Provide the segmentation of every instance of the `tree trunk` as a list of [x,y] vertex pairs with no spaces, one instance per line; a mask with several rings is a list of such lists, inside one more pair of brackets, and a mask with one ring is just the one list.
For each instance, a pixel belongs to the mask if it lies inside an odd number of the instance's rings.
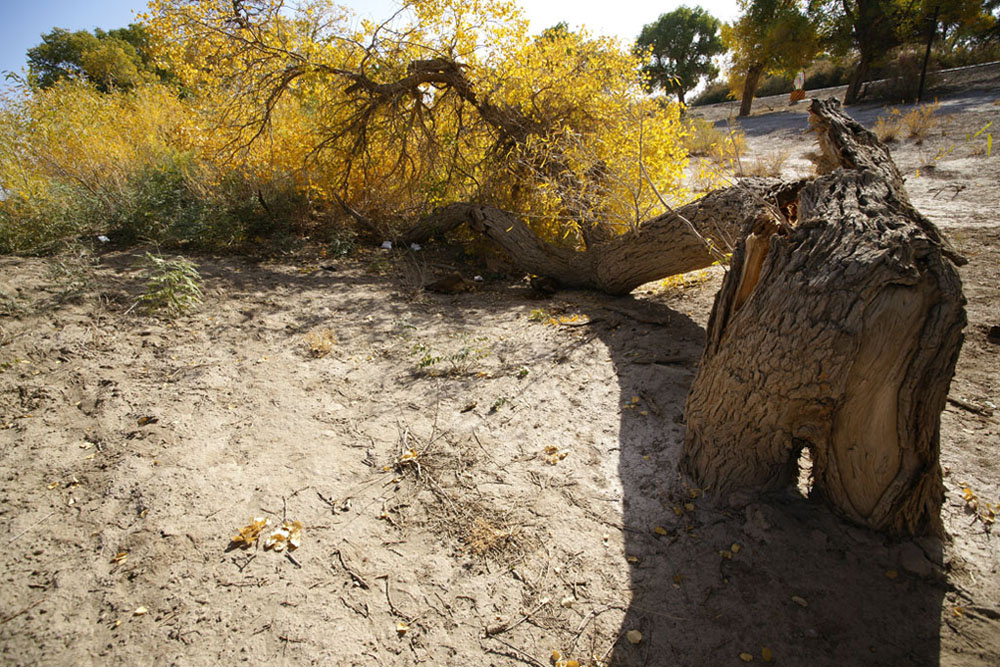
[[752,104],[757,86],[764,70],[763,66],[755,65],[748,70],[744,85],[738,117],[746,117],[750,115]]
[[733,247],[745,219],[756,215],[762,207],[790,199],[801,183],[785,184],[775,179],[743,179],[738,185],[710,193],[702,199],[644,223],[635,231],[589,246],[585,252],[549,243],[541,239],[514,214],[488,205],[457,203],[438,209],[399,239],[403,243],[423,242],[465,224],[498,244],[518,267],[528,273],[553,278],[565,287],[596,289],[611,294],[624,294],[647,282],[706,267],[719,260],[723,252]]
[[895,533],[939,532],[943,490],[939,460],[939,422],[962,341],[965,303],[955,265],[963,262],[930,222],[910,205],[897,169],[876,137],[839,111],[835,103],[813,101],[810,108],[827,169],[837,168],[800,189],[788,216],[767,212],[748,222],[710,316],[706,349],[688,399],[684,468],[700,486],[719,492],[778,489],[795,483],[800,450],[808,447],[813,459],[813,491],[838,513],[862,525]]
[[861,97],[860,94],[862,84],[866,81],[870,64],[872,58],[871,54],[861,53],[858,64],[853,72],[845,94],[844,105],[851,105],[859,102]]
[[916,102],[920,103],[923,96],[927,70],[933,42],[937,32],[937,25],[940,9],[940,5],[936,5],[934,11],[933,15],[929,22],[930,26],[929,35],[922,64],[920,77]]

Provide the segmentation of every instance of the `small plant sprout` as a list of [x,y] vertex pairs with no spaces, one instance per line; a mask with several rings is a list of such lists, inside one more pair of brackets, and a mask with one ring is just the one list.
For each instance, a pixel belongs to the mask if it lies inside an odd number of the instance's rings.
[[143,303],[148,313],[161,315],[171,319],[184,314],[203,301],[202,281],[195,264],[182,257],[171,260],[147,252],[144,258],[144,271],[148,277],[146,290],[140,297],[139,301]]

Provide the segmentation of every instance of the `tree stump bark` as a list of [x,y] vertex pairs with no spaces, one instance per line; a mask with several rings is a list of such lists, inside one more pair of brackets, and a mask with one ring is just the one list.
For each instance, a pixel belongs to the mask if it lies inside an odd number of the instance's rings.
[[683,467],[702,487],[722,493],[740,490],[771,490],[792,485],[797,478],[799,453],[807,447],[813,459],[813,491],[838,513],[862,525],[897,534],[939,533],[943,489],[939,459],[939,422],[963,338],[965,302],[955,264],[964,263],[933,226],[909,204],[900,175],[886,150],[871,133],[840,112],[837,104],[813,101],[809,110],[829,172],[799,190],[797,200],[784,209],[766,210],[747,224],[711,313],[706,348],[686,405],[687,429]]

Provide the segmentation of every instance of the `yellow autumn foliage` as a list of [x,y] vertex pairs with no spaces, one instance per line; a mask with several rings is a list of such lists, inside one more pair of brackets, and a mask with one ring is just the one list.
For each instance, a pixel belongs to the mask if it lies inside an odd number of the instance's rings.
[[[215,246],[237,244],[279,233],[312,233],[344,216],[344,205],[372,220],[406,222],[450,201],[479,201],[517,212],[543,237],[574,247],[583,246],[583,228],[601,227],[604,234],[621,234],[691,195],[680,186],[687,159],[678,105],[645,94],[639,59],[620,43],[581,32],[551,30],[532,36],[517,4],[503,0],[408,0],[387,23],[359,22],[350,11],[327,0],[312,0],[290,7],[278,0],[247,0],[237,4],[215,0],[152,0],[144,17],[159,66],[173,72],[172,85],[146,83],[127,91],[100,92],[82,82],[66,82],[45,90],[24,89],[2,103],[0,118],[0,251],[29,252],[76,233],[106,234],[124,242],[144,239]],[[429,62],[451,62],[450,82],[416,78]]]

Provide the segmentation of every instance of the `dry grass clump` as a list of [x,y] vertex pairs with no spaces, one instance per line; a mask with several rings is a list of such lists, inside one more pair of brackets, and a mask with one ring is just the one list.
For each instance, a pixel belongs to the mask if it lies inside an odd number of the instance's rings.
[[785,163],[788,159],[790,155],[789,149],[782,151],[774,151],[764,156],[756,158],[752,161],[741,163],[741,175],[751,177],[780,177]]
[[[518,508],[509,498],[498,499],[485,496],[478,488],[477,467],[484,463],[484,459],[473,452],[470,443],[456,442],[442,434],[422,442],[412,433],[407,432],[400,446],[405,450],[389,468],[401,479],[405,474],[410,482],[429,491],[435,502],[421,503],[427,525],[433,530],[452,539],[463,553],[508,567],[522,560],[536,545],[526,530]],[[418,497],[417,488],[411,488],[409,496]]]
[[745,135],[737,129],[726,132],[719,130],[712,122],[696,117],[690,117],[685,120],[686,126],[682,142],[690,155],[695,156],[710,157],[715,160],[738,159],[746,151],[746,142]]
[[872,129],[879,140],[883,143],[890,143],[896,141],[901,131],[901,114],[898,109],[893,108],[889,110],[889,114],[880,116],[878,118]]
[[872,129],[880,141],[887,143],[896,141],[905,130],[906,138],[915,139],[918,144],[922,142],[939,122],[939,118],[935,115],[940,106],[938,102],[921,105],[904,114],[897,108],[888,108],[888,114],[879,116]]
[[922,142],[928,135],[931,129],[938,125],[939,119],[935,115],[941,105],[936,101],[932,104],[925,104],[915,108],[902,117],[902,122],[907,131],[909,138],[916,139],[917,143]]
[[471,555],[481,558],[490,558],[496,560],[505,555],[516,542],[516,531],[514,527],[509,525],[504,525],[480,516],[474,516],[468,523],[458,526],[458,536],[465,548]]
[[328,355],[333,349],[337,343],[337,339],[333,331],[327,328],[322,330],[312,331],[304,335],[304,341],[308,349],[311,356],[317,358],[322,358]]

